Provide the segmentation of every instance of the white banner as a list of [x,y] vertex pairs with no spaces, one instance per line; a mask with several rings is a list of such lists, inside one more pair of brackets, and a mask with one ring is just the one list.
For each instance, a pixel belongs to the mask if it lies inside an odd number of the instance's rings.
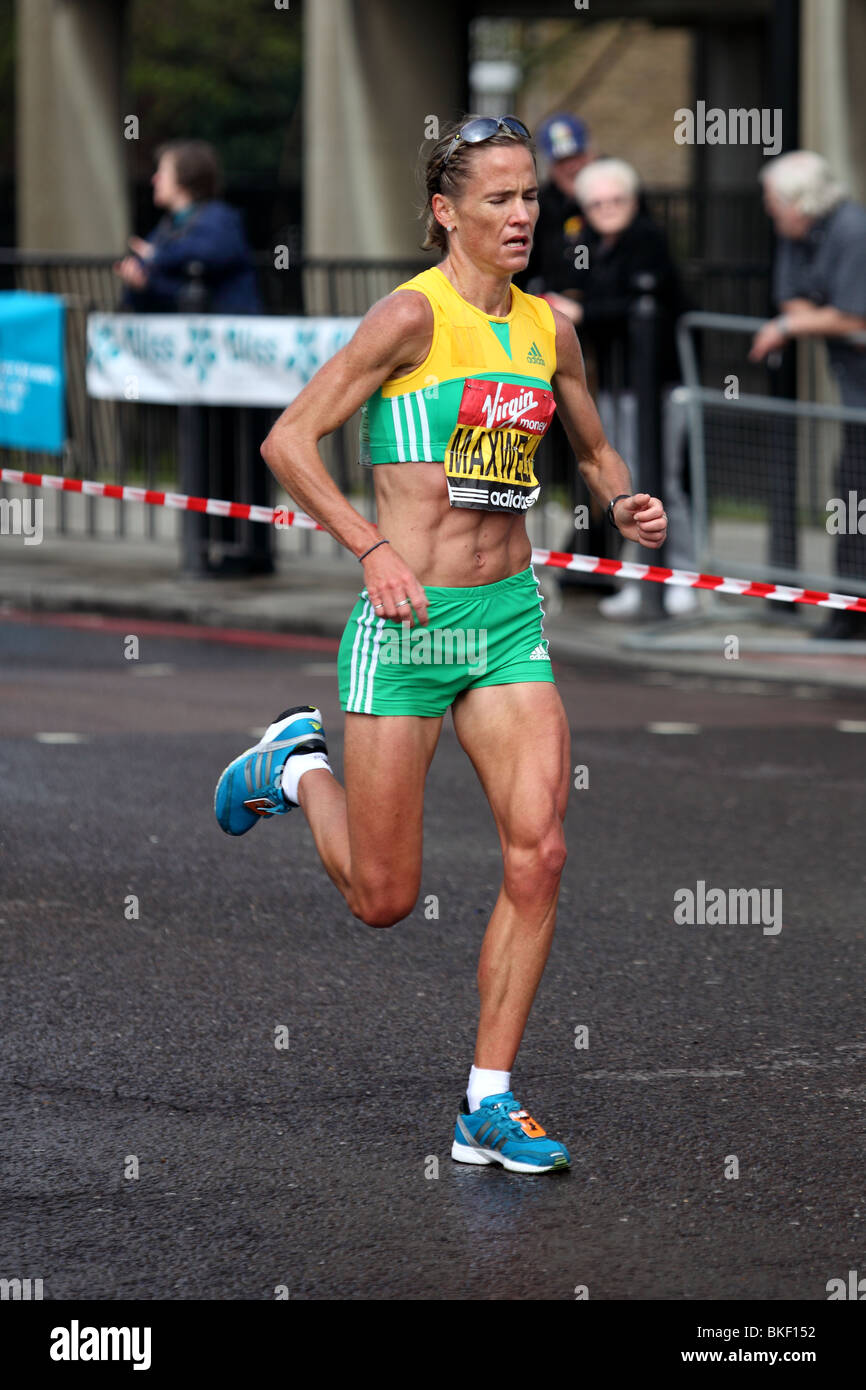
[[355,318],[314,318],[240,315],[128,314],[91,313],[87,318],[87,393],[98,398],[169,403],[284,406],[294,399],[320,366],[350,340],[361,319]]

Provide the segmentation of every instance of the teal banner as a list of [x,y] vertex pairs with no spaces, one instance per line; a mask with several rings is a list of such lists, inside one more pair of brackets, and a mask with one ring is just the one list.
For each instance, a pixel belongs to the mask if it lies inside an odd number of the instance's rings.
[[19,449],[61,453],[65,438],[64,323],[64,301],[58,296],[20,291],[0,292],[0,444]]

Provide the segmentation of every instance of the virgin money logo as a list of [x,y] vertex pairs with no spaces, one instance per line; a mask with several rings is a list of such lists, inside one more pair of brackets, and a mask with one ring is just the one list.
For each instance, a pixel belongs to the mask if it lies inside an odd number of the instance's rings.
[[515,428],[528,433],[544,435],[556,408],[552,392],[538,388],[467,378],[458,415],[458,423],[473,426],[482,426],[489,430],[500,428]]

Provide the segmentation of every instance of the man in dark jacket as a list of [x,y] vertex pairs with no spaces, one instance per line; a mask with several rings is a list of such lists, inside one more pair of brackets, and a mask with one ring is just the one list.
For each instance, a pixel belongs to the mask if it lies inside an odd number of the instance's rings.
[[533,244],[526,270],[514,279],[527,293],[538,294],[545,291],[559,292],[571,285],[576,249],[583,239],[585,220],[574,193],[574,179],[592,158],[589,146],[589,133],[584,122],[578,117],[563,113],[551,117],[539,127],[536,136],[537,146],[548,162],[548,180],[539,190],[539,215],[533,237]]
[[166,312],[205,308],[214,313],[260,313],[254,268],[239,213],[217,197],[221,178],[216,152],[203,141],[173,141],[157,150],[158,165],[152,179],[155,205],[167,211],[148,238],[130,237],[131,254],[115,265],[115,271],[126,283],[123,307],[136,312]]
[[[538,295],[548,292],[561,293],[573,283],[575,259],[586,228],[585,220],[574,193],[574,178],[592,158],[588,128],[581,119],[568,113],[559,113],[546,119],[536,131],[536,145],[547,163],[547,179],[538,192],[539,215],[533,234],[533,243],[526,269],[514,277],[514,283],[528,293]],[[572,501],[589,507],[589,528],[575,533],[571,528],[559,544],[565,551],[583,547],[593,554],[605,553],[611,539],[611,531],[582,480],[574,475],[572,451],[558,416],[554,416],[550,429],[542,444],[541,464],[550,479],[574,489]],[[558,586],[568,583],[594,587],[597,581],[587,576],[561,572],[555,578]]]

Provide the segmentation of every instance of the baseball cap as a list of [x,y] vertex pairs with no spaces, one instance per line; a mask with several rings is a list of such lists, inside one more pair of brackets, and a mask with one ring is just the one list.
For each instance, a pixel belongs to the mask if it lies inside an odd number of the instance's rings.
[[585,152],[589,142],[589,134],[587,126],[580,118],[567,113],[559,113],[549,117],[536,132],[536,141],[543,154],[550,160],[565,159]]

